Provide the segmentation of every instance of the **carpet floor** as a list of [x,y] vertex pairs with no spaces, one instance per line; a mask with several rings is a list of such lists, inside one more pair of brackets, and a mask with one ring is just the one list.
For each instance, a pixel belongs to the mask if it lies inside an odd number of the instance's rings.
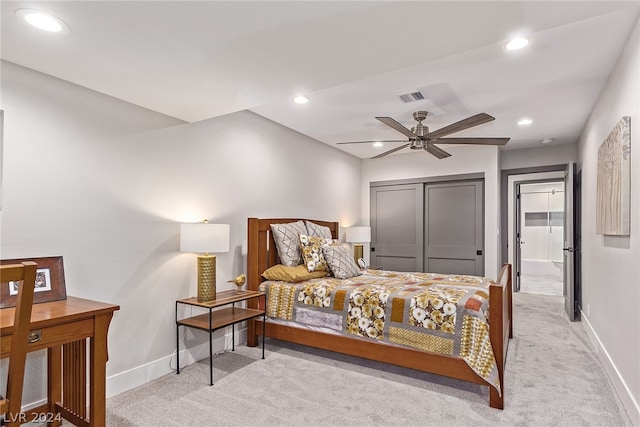
[[581,324],[569,322],[563,312],[562,297],[519,293],[514,295],[514,339],[510,342],[505,375],[505,409],[501,411],[488,407],[488,388],[425,373],[274,340],[266,339],[266,360],[261,360],[261,349],[242,346],[214,357],[214,386],[208,386],[208,359],[185,367],[179,375],[170,374],[107,400],[107,425],[112,426],[411,426],[628,426],[632,425],[597,357],[591,349]]

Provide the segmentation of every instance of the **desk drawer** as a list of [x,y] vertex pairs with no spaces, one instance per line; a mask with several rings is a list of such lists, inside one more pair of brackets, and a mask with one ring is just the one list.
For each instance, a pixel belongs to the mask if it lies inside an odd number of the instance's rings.
[[[41,329],[32,329],[30,332],[30,337],[34,342],[28,343],[28,350],[29,352],[38,350],[75,341],[93,336],[93,319],[87,319],[81,321],[68,323],[46,327]],[[4,358],[9,356],[11,345],[12,335],[5,335],[0,338],[1,357]]]

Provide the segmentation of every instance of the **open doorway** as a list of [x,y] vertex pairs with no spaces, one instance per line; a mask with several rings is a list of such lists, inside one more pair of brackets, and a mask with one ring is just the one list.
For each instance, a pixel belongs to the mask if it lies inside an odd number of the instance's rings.
[[[580,276],[580,181],[580,173],[576,171],[575,164],[569,164],[517,169],[507,169],[501,171],[501,210],[508,215],[502,215],[501,229],[508,232],[501,233],[502,260],[513,265],[513,292],[520,292],[522,274],[521,271],[522,247],[528,244],[526,238],[521,246],[516,222],[526,223],[527,218],[515,210],[519,204],[516,186],[529,184],[563,182],[562,193],[556,188],[555,195],[563,195],[563,214],[551,214],[559,200],[552,200],[546,215],[529,215],[529,221],[539,221],[546,226],[552,244],[557,238],[562,238],[562,258],[557,258],[557,247],[551,246],[550,256],[545,259],[546,267],[561,267],[563,274],[561,295],[564,300],[564,307],[570,321],[579,320],[579,311],[581,295]],[[554,226],[563,230],[563,235],[555,234]],[[529,259],[530,255],[525,251],[525,256]],[[531,237],[535,242],[536,236]]]
[[519,292],[563,296],[563,243],[564,209],[564,180],[553,181],[516,184],[516,236],[519,236],[518,260],[519,264]]

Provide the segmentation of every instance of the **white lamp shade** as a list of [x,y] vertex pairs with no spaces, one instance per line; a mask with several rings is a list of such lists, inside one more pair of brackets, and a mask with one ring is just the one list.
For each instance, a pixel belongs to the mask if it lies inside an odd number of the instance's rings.
[[180,251],[185,252],[207,253],[224,252],[229,252],[230,228],[230,224],[193,223],[187,224],[180,224]]
[[371,240],[371,228],[367,226],[362,226],[360,227],[351,227],[346,229],[346,241],[350,243],[369,243]]

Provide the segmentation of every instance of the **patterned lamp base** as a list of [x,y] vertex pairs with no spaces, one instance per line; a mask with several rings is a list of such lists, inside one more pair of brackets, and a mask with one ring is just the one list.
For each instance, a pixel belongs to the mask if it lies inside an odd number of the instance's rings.
[[363,258],[363,244],[356,244],[358,243],[354,244],[354,260],[357,262],[361,258]]
[[203,256],[198,256],[198,273],[197,296],[197,302],[209,302],[216,299],[216,255],[205,255]]

